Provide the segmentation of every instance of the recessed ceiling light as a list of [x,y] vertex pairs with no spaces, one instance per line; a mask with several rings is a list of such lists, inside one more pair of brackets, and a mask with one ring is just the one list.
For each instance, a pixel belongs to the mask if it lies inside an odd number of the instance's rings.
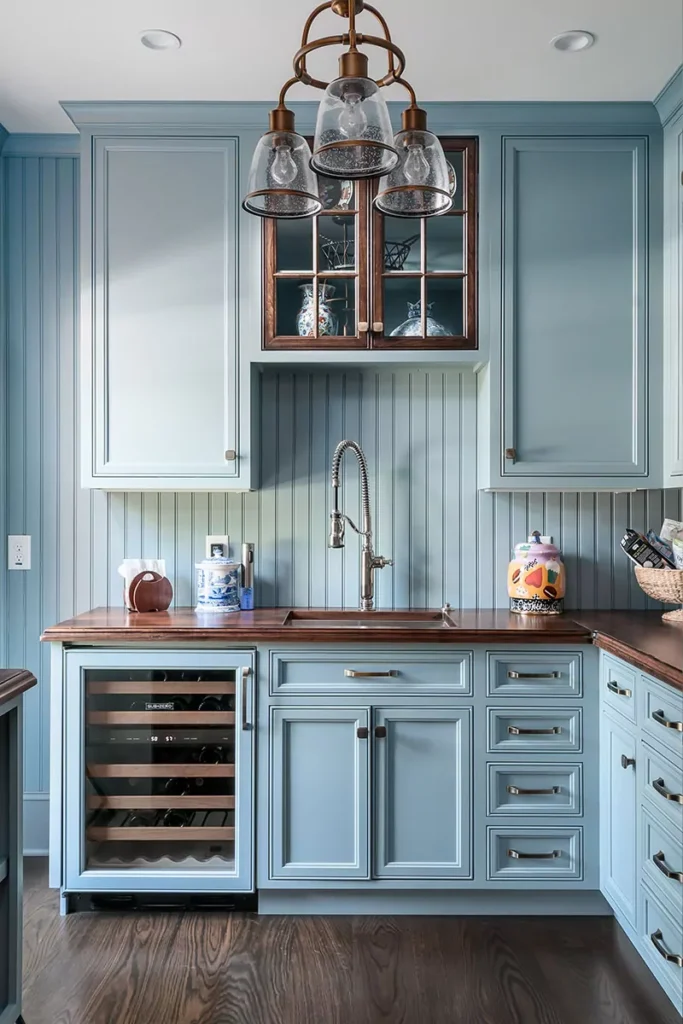
[[177,49],[181,47],[182,43],[180,37],[170,31],[157,29],[143,31],[140,36],[140,40],[145,47],[154,50],[160,50]]
[[551,40],[551,45],[558,50],[564,52],[576,52],[587,49],[593,45],[595,41],[595,37],[593,33],[583,30],[570,30],[559,34]]

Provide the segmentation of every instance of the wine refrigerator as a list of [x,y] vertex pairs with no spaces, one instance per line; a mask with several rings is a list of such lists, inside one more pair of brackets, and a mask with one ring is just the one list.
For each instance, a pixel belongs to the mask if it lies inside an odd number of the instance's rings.
[[254,656],[252,651],[154,651],[67,651],[63,703],[65,764],[64,779],[64,891],[173,892],[250,892],[253,887],[253,796]]

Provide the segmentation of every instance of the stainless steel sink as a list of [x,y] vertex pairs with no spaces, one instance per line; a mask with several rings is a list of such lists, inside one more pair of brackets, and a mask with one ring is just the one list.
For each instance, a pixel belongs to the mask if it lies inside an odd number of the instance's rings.
[[282,624],[293,628],[310,629],[335,629],[339,628],[356,629],[376,629],[399,630],[456,628],[457,625],[447,610],[413,610],[393,611],[321,610],[304,610],[290,609],[284,617]]

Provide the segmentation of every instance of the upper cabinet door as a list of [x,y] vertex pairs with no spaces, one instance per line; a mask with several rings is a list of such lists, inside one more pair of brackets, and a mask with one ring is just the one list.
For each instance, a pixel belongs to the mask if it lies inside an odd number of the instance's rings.
[[664,128],[664,342],[665,346],[664,365],[664,434],[663,438],[665,486],[677,487],[683,485],[683,113]]
[[249,419],[249,387],[241,387],[238,342],[238,140],[234,138],[94,138],[83,168],[83,432],[83,485],[108,489],[243,489],[251,484],[247,437],[240,438],[241,424]]
[[648,199],[647,139],[638,137],[504,138],[503,143],[503,286],[500,443],[493,475],[515,487],[521,477],[531,487],[535,477],[546,486],[616,486],[625,481],[636,483],[648,475],[647,437],[648,229],[646,218]]

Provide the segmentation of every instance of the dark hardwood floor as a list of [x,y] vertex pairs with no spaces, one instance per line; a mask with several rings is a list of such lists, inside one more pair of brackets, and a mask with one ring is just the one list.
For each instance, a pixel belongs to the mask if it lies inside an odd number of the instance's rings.
[[26,861],[24,1016],[27,1024],[386,1024],[678,1024],[681,1019],[610,918],[271,918],[234,914],[82,914],[59,918],[56,894],[47,888],[46,861]]

